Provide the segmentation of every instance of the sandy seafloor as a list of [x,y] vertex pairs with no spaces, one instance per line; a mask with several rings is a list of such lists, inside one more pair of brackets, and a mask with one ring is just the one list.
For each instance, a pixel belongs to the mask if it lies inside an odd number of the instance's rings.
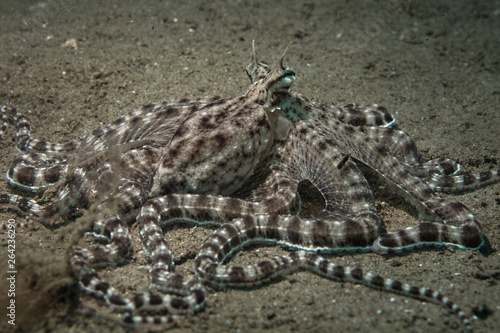
[[[251,41],[255,39],[259,57],[274,63],[289,41],[294,41],[284,61],[298,73],[293,89],[320,102],[342,105],[353,102],[384,105],[398,118],[399,126],[416,140],[424,160],[436,157],[453,158],[473,173],[498,167],[500,156],[500,1],[176,1],[1,1],[0,6],[0,104],[12,103],[29,116],[34,127],[33,136],[60,143],[78,138],[145,103],[211,95],[233,96],[244,93],[248,84],[244,69],[250,59]],[[254,290],[208,290],[208,304],[203,312],[180,321],[172,331],[213,332],[449,332],[461,329],[457,317],[448,313],[443,307],[357,285],[330,281],[304,271],[285,277],[282,281]],[[467,205],[477,216],[493,250],[487,257],[478,252],[448,249],[412,252],[400,256],[384,257],[371,253],[332,257],[336,263],[361,267],[398,280],[439,290],[462,306],[467,314],[481,317],[472,323],[476,332],[500,331],[500,255],[499,184],[452,198]],[[82,293],[64,273],[64,251],[69,229],[48,230],[39,225],[31,231],[20,231],[17,238],[16,327],[19,332],[141,332],[147,327],[124,328],[102,302]],[[147,288],[147,262],[142,251],[126,266],[101,270],[102,276],[124,293],[133,294],[134,288]],[[417,224],[415,213],[397,196],[392,196],[376,182],[377,205],[389,231]],[[192,257],[210,229],[187,229],[172,230],[167,236],[176,256]],[[0,332],[13,330],[6,317],[7,286],[5,282],[7,237],[3,234],[0,252],[0,271],[2,275]],[[256,263],[258,259],[284,253],[280,248],[266,247],[242,252],[233,260],[241,264]],[[1,173],[6,171],[15,154],[12,128],[1,143]],[[23,218],[10,211],[0,211],[1,222],[13,218],[22,223]],[[187,274],[192,270],[192,260],[186,260],[177,270]],[[0,191],[12,191],[3,179]],[[74,39],[77,49],[65,44]],[[87,238],[80,245],[93,242]]]

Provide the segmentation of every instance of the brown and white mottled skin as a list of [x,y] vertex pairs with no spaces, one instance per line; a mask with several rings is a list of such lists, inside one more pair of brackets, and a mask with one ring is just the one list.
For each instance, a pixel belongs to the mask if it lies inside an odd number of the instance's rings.
[[[30,122],[12,106],[2,106],[0,115],[5,122],[0,129],[0,137],[5,133],[9,121],[17,126],[17,149],[27,153],[15,159],[6,176],[12,185],[34,190],[57,185],[62,189],[55,203],[44,205],[14,194],[0,194],[0,204],[40,218],[41,222],[50,227],[68,221],[86,209],[95,217],[93,235],[107,240],[107,245],[75,250],[71,258],[72,267],[82,289],[104,299],[111,310],[123,313],[125,323],[170,323],[179,315],[191,314],[202,309],[206,300],[203,282],[214,287],[255,287],[301,268],[333,280],[349,281],[442,304],[458,315],[468,331],[471,324],[458,306],[438,292],[413,286],[366,272],[359,268],[342,267],[320,257],[318,252],[355,251],[397,252],[415,247],[452,246],[471,249],[486,248],[485,238],[474,215],[462,204],[440,198],[435,191],[464,191],[499,181],[499,170],[474,175],[460,174],[460,166],[450,160],[438,159],[422,164],[414,141],[403,132],[393,128],[395,121],[385,108],[376,105],[335,107],[315,103],[289,89],[295,79],[295,72],[283,65],[284,53],[274,69],[257,59],[254,50],[247,71],[252,85],[244,95],[234,98],[204,98],[147,105],[78,141],[60,145],[32,139]],[[362,163],[377,171],[420,211],[422,217],[431,220],[410,228],[386,234],[375,207],[372,192],[357,163]],[[130,225],[138,225],[140,239],[151,262],[149,291],[127,298],[98,276],[96,268],[125,261],[132,255]],[[173,256],[163,234],[164,227],[180,221],[220,226],[202,245],[197,257],[194,277],[187,277],[174,273]],[[227,263],[230,257],[244,245],[262,240],[300,249],[285,256],[263,261],[248,267],[232,266]],[[303,216],[297,188],[304,179],[310,181],[324,195],[325,209],[311,216]]]

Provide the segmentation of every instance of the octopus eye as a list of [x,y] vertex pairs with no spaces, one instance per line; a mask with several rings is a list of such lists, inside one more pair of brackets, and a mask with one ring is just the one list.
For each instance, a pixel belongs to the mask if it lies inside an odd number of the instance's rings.
[[286,88],[290,87],[295,80],[295,73],[293,70],[289,69],[284,69],[278,83],[276,87],[277,89]]
[[286,77],[291,77],[295,76],[295,72],[294,71],[289,69],[285,69],[283,72],[283,76]]

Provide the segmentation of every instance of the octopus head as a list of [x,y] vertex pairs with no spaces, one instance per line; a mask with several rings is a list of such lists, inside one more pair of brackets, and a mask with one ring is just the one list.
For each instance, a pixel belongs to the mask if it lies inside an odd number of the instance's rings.
[[250,87],[246,94],[247,97],[259,104],[266,106],[270,105],[273,95],[286,93],[295,80],[295,73],[293,69],[284,66],[283,63],[284,57],[291,43],[290,42],[279,60],[276,69],[270,70],[266,63],[257,61],[255,54],[255,48],[253,47],[252,61],[246,70],[251,81],[255,80]]

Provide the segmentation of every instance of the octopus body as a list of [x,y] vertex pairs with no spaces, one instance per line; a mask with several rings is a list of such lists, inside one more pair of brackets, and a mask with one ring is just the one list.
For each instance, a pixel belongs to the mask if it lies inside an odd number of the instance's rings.
[[[0,194],[0,204],[38,218],[42,224],[52,227],[89,213],[94,217],[90,234],[106,240],[107,244],[75,249],[69,261],[80,288],[106,301],[108,308],[123,314],[123,320],[128,324],[151,323],[171,323],[178,316],[192,314],[203,309],[206,301],[205,284],[215,287],[255,287],[296,270],[307,270],[333,280],[359,283],[376,288],[442,304],[459,316],[466,329],[471,329],[467,317],[454,302],[433,290],[409,285],[355,268],[339,266],[321,257],[319,253],[342,251],[373,251],[383,254],[419,247],[453,246],[468,249],[486,248],[485,238],[474,215],[463,204],[438,197],[436,191],[460,191],[472,189],[499,181],[499,170],[474,175],[462,174],[459,165],[450,160],[438,159],[421,164],[415,142],[405,133],[394,128],[395,121],[385,108],[377,105],[336,107],[315,103],[289,89],[295,79],[295,71],[283,65],[284,52],[274,69],[258,59],[253,48],[252,59],[246,70],[252,84],[244,95],[234,98],[204,98],[147,105],[76,142],[57,144],[31,138],[31,126],[28,119],[11,106],[1,107],[2,118],[16,125],[17,148],[26,153],[15,159],[6,176],[11,185],[33,190],[56,187],[59,194],[54,202],[44,205],[15,194]],[[372,168],[419,210],[421,217],[428,221],[403,230],[386,233],[377,212],[369,185],[358,167],[360,163]],[[96,268],[127,261],[133,254],[130,229],[136,223],[143,248],[150,260],[150,283],[148,291],[125,297],[99,276]],[[162,230],[180,220],[218,227],[201,246],[195,261],[195,275],[190,277],[174,273],[174,259]],[[245,267],[230,265],[228,261],[234,253],[247,244],[260,241],[272,242],[297,249],[283,256],[270,259]],[[303,181],[311,182],[324,197],[323,209],[309,213],[302,210],[298,188]],[[0,135],[5,133],[7,124],[3,123]]]

